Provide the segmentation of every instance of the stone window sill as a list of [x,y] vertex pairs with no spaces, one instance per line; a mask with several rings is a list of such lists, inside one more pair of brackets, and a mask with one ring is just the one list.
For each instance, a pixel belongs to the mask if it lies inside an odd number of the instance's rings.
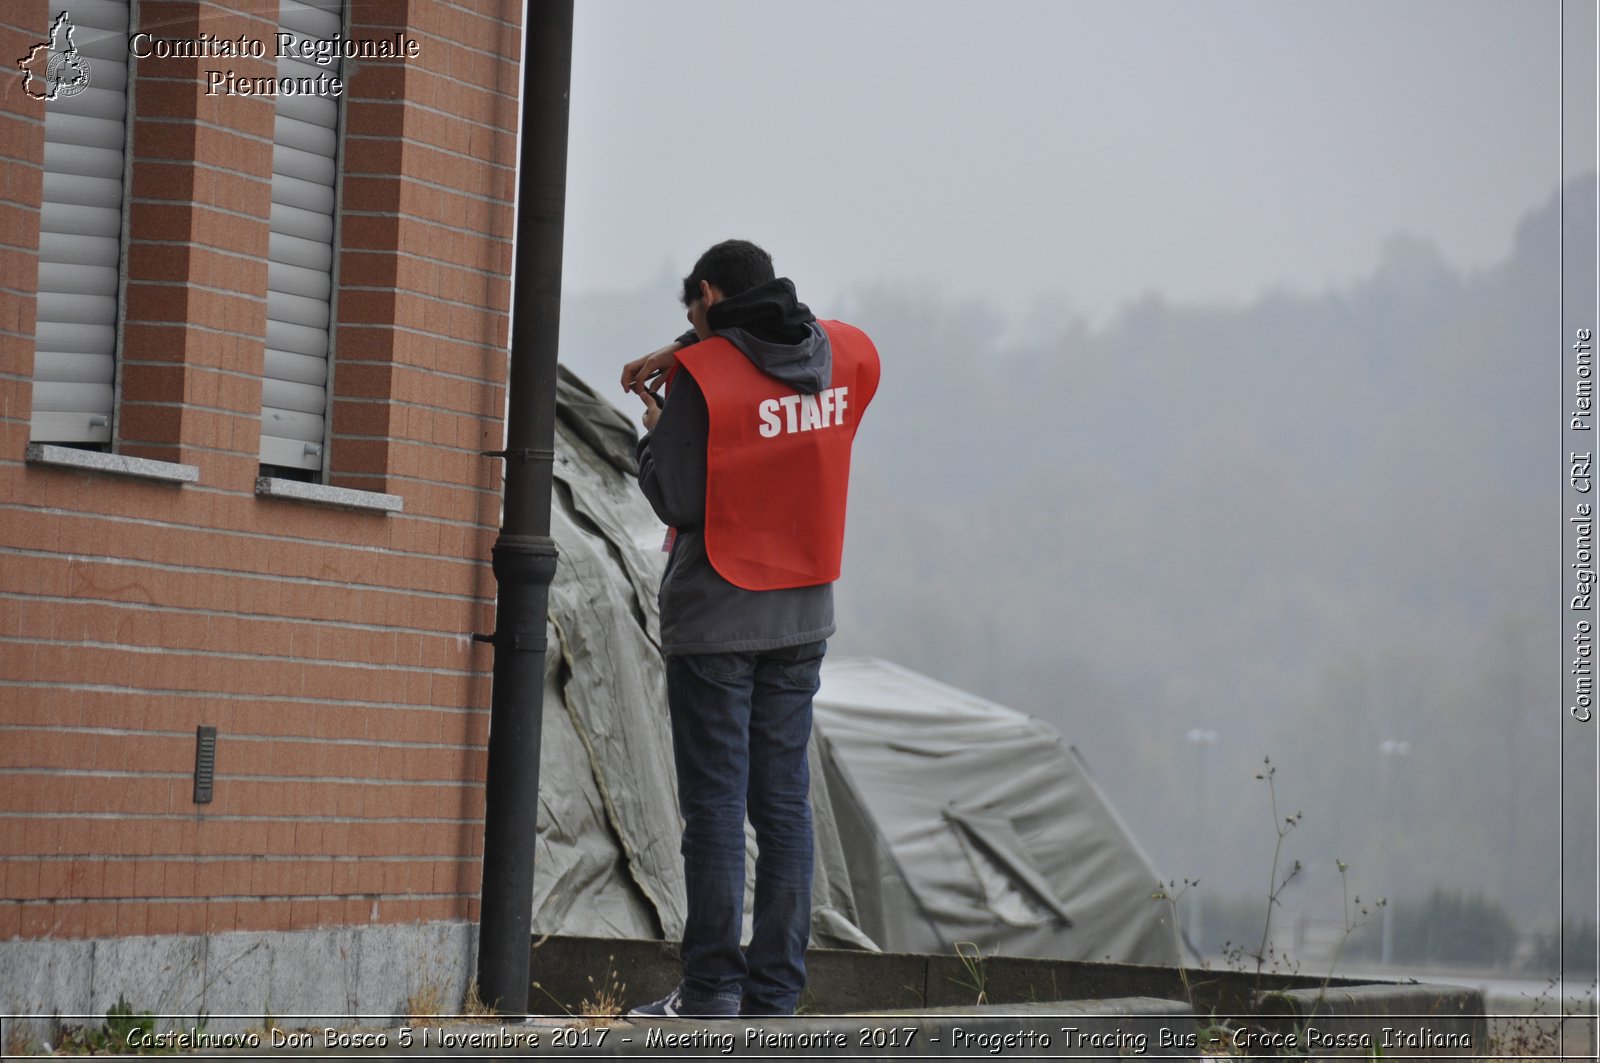
[[44,443],[28,443],[26,450],[26,460],[31,464],[55,466],[177,484],[199,482],[199,470],[196,466]]
[[262,476],[256,479],[256,493],[261,496],[297,501],[368,512],[389,512],[398,513],[403,511],[403,498],[397,495],[352,489],[273,477]]

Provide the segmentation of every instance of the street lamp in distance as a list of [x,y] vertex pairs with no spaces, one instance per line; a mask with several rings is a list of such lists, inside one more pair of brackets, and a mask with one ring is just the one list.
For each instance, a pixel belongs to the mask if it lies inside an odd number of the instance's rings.
[[[1206,801],[1207,777],[1209,773],[1207,763],[1207,750],[1216,744],[1218,732],[1212,729],[1196,727],[1186,732],[1186,741],[1196,749],[1196,773],[1195,791],[1197,820],[1194,835],[1196,839],[1204,837],[1208,824]],[[1189,908],[1189,939],[1196,949],[1204,950],[1201,940],[1203,921],[1203,905],[1199,889],[1193,889],[1190,895]]]

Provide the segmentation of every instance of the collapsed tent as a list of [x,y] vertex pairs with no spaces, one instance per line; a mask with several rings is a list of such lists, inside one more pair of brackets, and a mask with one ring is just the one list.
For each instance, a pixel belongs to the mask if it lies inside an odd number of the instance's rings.
[[[1043,724],[882,661],[825,661],[810,755],[817,855],[813,902],[813,945],[943,953],[969,941],[985,953],[1155,963],[1176,962],[1179,950],[1167,914],[1150,896],[1156,876],[1069,747]],[[665,561],[662,527],[636,488],[632,422],[563,368],[558,386],[552,534],[561,553],[549,603],[551,653],[547,661],[533,920],[534,933],[672,939],[682,935],[683,877],[656,591]]]
[[[837,818],[856,829],[846,835],[846,848],[864,856],[851,864],[863,929],[887,950],[950,953],[958,943],[971,942],[985,954],[1175,964],[1181,956],[1169,910],[1151,898],[1158,876],[1072,748],[1057,731],[1039,721],[886,661],[863,658],[825,661],[814,719]],[[886,848],[892,860],[873,859]]]

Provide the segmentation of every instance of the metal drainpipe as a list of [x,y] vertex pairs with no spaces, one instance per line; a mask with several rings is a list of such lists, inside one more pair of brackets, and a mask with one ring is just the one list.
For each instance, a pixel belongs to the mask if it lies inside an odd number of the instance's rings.
[[506,443],[505,476],[502,530],[493,548],[493,568],[498,587],[494,661],[487,772],[478,969],[481,999],[507,1017],[526,1016],[530,986],[531,917],[539,778],[548,595],[558,558],[550,524],[573,11],[573,0],[528,0],[522,56],[523,84]]

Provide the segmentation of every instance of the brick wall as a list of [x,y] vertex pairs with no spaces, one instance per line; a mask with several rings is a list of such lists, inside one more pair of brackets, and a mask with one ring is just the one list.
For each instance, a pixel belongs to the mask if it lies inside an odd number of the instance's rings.
[[[19,78],[8,73],[0,79],[0,258],[5,265],[0,271],[0,390],[0,454],[10,459],[20,455],[28,434],[36,309],[37,256],[39,240],[44,134],[44,103],[25,94]],[[0,8],[0,55],[22,57],[42,37],[38,27],[48,11],[45,0],[20,0]],[[11,611],[0,608],[0,617]]]
[[[257,494],[273,124],[270,99],[205,95],[203,70],[223,63],[248,76],[272,75],[272,61],[147,59],[136,66],[114,453],[196,466],[199,482],[180,485],[27,461],[45,106],[0,74],[0,596],[0,939],[190,933],[476,918],[491,653],[469,635],[492,628],[493,579],[486,562],[498,522],[499,466],[477,453],[501,445],[512,224],[520,5],[513,0],[356,3],[351,38],[409,33],[420,53],[407,61],[347,61],[327,482],[403,498],[403,512],[365,512]],[[165,37],[272,37],[260,3],[140,0],[135,23]],[[0,11],[0,58],[23,55],[48,27],[46,0],[9,0]],[[214,802],[192,802],[196,726],[219,729]]]

